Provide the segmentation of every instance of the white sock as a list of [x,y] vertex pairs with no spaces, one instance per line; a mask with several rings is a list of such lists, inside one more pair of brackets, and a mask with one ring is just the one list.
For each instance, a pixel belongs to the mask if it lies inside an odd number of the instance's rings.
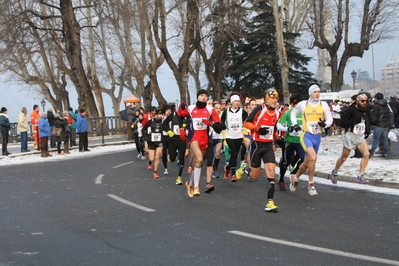
[[199,184],[201,173],[201,167],[196,167],[195,165],[193,173],[194,181],[194,187],[197,186],[199,186]]

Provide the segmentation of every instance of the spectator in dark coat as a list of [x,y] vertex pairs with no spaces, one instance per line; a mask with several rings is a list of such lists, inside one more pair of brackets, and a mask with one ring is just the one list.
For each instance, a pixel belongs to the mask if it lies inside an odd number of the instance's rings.
[[397,97],[391,96],[390,98],[389,105],[391,108],[394,115],[394,128],[397,129],[399,128],[399,103],[396,98]]
[[[61,144],[65,139],[65,137],[67,129],[64,119],[58,114],[55,114],[55,119],[54,124],[55,128],[59,128],[61,129],[61,133],[60,136],[56,136],[57,146],[58,155],[64,155],[64,154],[61,149]],[[69,125],[68,128],[69,130]]]
[[[51,130],[53,130],[54,126],[55,118],[55,116],[52,110],[52,108],[48,108],[47,115],[47,120],[50,125]],[[50,136],[50,146],[51,148],[55,148],[56,146],[56,137],[54,136]]]
[[7,113],[8,113],[6,107],[2,107],[0,113],[0,129],[2,136],[3,141],[2,142],[2,154],[3,156],[7,156],[11,154],[12,153],[9,153],[7,149],[9,133],[10,128],[11,128]]
[[373,156],[376,149],[378,145],[379,138],[382,137],[383,145],[382,156],[387,158],[389,148],[388,137],[388,131],[390,124],[389,112],[390,112],[387,102],[384,98],[383,93],[377,93],[374,97],[374,105],[372,110],[374,114],[377,119],[373,132],[373,138],[372,147],[370,151],[371,156]]

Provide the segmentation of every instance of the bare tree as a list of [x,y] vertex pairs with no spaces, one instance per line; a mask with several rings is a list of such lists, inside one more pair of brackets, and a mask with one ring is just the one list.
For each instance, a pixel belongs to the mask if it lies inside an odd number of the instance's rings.
[[[360,1],[340,0],[336,1],[318,0],[312,0],[312,10],[310,20],[308,25],[313,38],[312,47],[317,47],[327,50],[330,56],[329,66],[332,72],[331,89],[341,89],[343,82],[343,78],[346,65],[348,61],[351,57],[362,57],[365,51],[369,49],[370,45],[387,39],[391,37],[391,33],[397,28],[397,20],[396,16],[399,6],[399,2],[392,0],[370,0]],[[325,34],[325,26],[332,20],[335,34],[333,42],[330,42]]]

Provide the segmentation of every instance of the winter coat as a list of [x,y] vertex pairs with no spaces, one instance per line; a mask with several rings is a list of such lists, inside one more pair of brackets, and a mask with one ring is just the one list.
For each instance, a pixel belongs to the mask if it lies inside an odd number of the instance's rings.
[[51,135],[51,129],[50,125],[47,120],[46,117],[42,116],[39,120],[38,127],[39,125],[40,137],[40,138],[45,137],[50,137]]
[[70,111],[69,110],[69,115],[70,115],[73,121],[73,123],[69,125],[70,129],[72,130],[76,130],[76,122],[78,114],[74,113],[76,112]]
[[391,127],[390,126],[390,111],[386,100],[384,99],[380,99],[382,100],[375,101],[373,108],[373,112],[377,119],[377,120],[375,124],[376,127],[387,128]]
[[47,118],[48,122],[50,125],[50,127],[53,127],[54,125],[55,119],[56,119],[52,111],[48,111],[47,114]]
[[29,126],[27,118],[25,113],[21,112],[18,117],[18,131],[21,132],[27,132],[29,130]]
[[126,113],[128,117],[128,118],[127,122],[131,123],[135,120],[136,116],[135,118],[135,113],[134,109],[133,109],[129,107],[126,109]]
[[58,118],[55,119],[54,124],[55,128],[61,128],[61,134],[60,136],[56,136],[56,140],[57,142],[61,142],[65,141],[65,138],[68,133],[69,135],[69,127],[67,123],[67,121],[65,124],[65,120],[58,117]]
[[366,126],[365,129],[365,133],[366,139],[370,133],[371,129],[371,123],[376,121],[375,120],[374,115],[371,111],[369,105],[366,111],[362,111],[357,108],[356,107],[356,103],[355,103],[348,107],[348,109],[343,114],[341,118],[341,127],[345,128],[345,131],[348,131],[353,132],[353,129],[356,124],[360,123],[362,119],[363,119]]
[[10,124],[7,114],[4,113],[0,113],[0,128],[1,132],[3,130],[8,130],[6,131],[10,130],[11,127]]
[[397,100],[395,99],[391,99],[389,102],[389,104],[394,114],[397,115],[399,112],[399,104]]
[[86,117],[83,117],[80,113],[77,117],[76,123],[76,127],[77,133],[89,132],[88,131],[88,122]]

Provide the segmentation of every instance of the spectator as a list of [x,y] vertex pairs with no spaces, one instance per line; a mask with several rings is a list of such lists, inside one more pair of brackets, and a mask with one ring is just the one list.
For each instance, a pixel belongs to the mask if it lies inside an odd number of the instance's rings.
[[85,109],[81,108],[77,117],[76,124],[76,130],[78,135],[79,133],[79,152],[87,151],[91,151],[88,148],[88,123],[86,118],[86,114],[87,114]]
[[70,147],[75,146],[77,146],[76,139],[76,122],[78,114],[76,114],[78,113],[73,111],[73,108],[69,108],[68,111],[68,121],[70,132]]
[[[55,116],[53,112],[52,108],[48,108],[47,115],[47,120],[49,123],[51,129],[52,131],[54,127],[55,117]],[[56,146],[56,137],[51,135],[50,138],[50,146],[51,148],[55,148]]]
[[132,133],[132,129],[131,127],[135,119],[135,113],[134,109],[135,107],[132,103],[128,103],[126,106],[127,122],[127,140],[130,141],[133,139]]
[[18,117],[18,129],[20,133],[21,145],[21,152],[28,152],[31,150],[28,150],[28,134],[29,126],[28,121],[26,117],[27,112],[27,108],[25,107],[23,107]]
[[0,129],[2,136],[3,139],[2,144],[2,154],[3,156],[7,156],[11,154],[12,153],[9,153],[7,149],[9,133],[10,128],[11,128],[7,113],[8,113],[7,109],[4,107],[2,107],[0,113]]
[[41,157],[45,157],[44,158],[48,157],[52,157],[53,156],[49,154],[48,145],[48,139],[51,135],[51,128],[47,120],[47,113],[43,112],[40,118],[38,123],[38,127],[40,131],[41,153]]
[[372,111],[377,119],[376,124],[373,131],[373,138],[372,147],[370,151],[371,156],[373,156],[375,151],[377,147],[380,136],[382,137],[383,145],[382,156],[387,157],[388,152],[389,148],[388,137],[387,138],[389,126],[389,114],[390,110],[389,110],[387,102],[384,98],[383,93],[377,93],[374,98],[374,105]]
[[65,135],[63,139],[62,140],[64,143],[64,154],[70,154],[69,149],[70,131],[69,123],[68,121],[69,113],[68,111],[64,111],[63,113],[62,111],[63,122],[64,120]]
[[399,127],[399,104],[397,100],[394,96],[392,96],[390,97],[389,106],[390,106],[392,111],[394,115],[394,128],[397,130]]
[[34,140],[34,150],[40,150],[41,145],[40,144],[40,132],[38,127],[38,123],[40,118],[39,110],[39,106],[36,104],[34,105],[33,106],[33,110],[31,114],[30,115],[30,121],[32,125]]
[[57,113],[55,116],[54,127],[57,128],[61,129],[61,131],[60,135],[55,137],[56,139],[57,145],[57,149],[58,155],[64,155],[64,154],[61,149],[61,143],[64,141],[66,132],[66,127],[64,123],[64,119]]

